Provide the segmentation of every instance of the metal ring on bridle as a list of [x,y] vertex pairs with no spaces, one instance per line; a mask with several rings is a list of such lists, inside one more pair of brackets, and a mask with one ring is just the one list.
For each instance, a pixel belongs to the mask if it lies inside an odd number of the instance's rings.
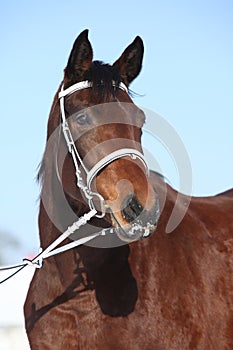
[[[97,192],[91,192],[92,198],[91,197],[88,201],[89,206],[91,210],[94,209],[98,210],[100,207],[100,210],[102,214],[98,214],[98,212],[95,216],[98,218],[103,218],[105,216],[106,212],[106,206],[104,198]],[[100,205],[98,209],[98,205],[94,205],[93,198],[96,197],[97,197],[99,201]]]

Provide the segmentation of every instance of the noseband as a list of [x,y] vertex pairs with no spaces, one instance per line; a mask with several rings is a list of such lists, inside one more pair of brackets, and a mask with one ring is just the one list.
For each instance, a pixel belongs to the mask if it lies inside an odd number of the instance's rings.
[[[149,169],[146,161],[142,153],[132,148],[121,148],[109,154],[98,161],[91,169],[87,169],[77,149],[73,138],[65,115],[64,100],[66,96],[80,90],[92,87],[92,82],[87,81],[83,81],[75,84],[64,90],[63,84],[59,95],[62,130],[65,138],[69,153],[71,154],[75,168],[75,170],[77,181],[77,186],[84,194],[88,201],[89,206],[91,210],[96,208],[95,207],[93,200],[94,197],[98,199],[100,203],[101,213],[95,216],[101,218],[105,216],[106,208],[105,202],[103,197],[97,192],[93,192],[91,189],[92,183],[94,179],[97,175],[103,168],[117,159],[125,157],[130,157],[133,159],[139,159],[143,164],[146,169],[147,174],[149,174]],[[83,179],[80,171],[79,163],[86,174],[86,183]],[[121,82],[118,87],[122,90],[128,93],[127,87]],[[113,86],[116,86],[115,82],[113,81]]]

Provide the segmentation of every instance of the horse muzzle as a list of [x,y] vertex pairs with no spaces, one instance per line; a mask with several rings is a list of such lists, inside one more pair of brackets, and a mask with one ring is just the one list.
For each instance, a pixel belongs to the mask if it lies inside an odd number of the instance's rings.
[[157,195],[153,207],[149,210],[144,209],[135,196],[133,195],[126,198],[122,205],[121,216],[124,220],[124,224],[122,224],[115,214],[116,213],[111,212],[112,221],[115,227],[115,231],[119,238],[124,241],[129,242],[135,241],[142,238],[147,238],[151,236],[155,232],[160,215],[159,202]]

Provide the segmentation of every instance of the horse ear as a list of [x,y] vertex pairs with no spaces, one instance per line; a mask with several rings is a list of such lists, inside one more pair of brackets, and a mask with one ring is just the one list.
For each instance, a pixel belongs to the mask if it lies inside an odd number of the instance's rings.
[[142,62],[144,50],[143,41],[138,35],[133,42],[128,46],[120,57],[120,58],[112,65],[118,68],[120,72],[122,80],[127,86],[136,78],[140,71],[142,66]]
[[84,74],[89,68],[92,62],[93,54],[92,47],[88,39],[88,30],[86,29],[77,37],[74,43],[69,57],[67,66],[65,70],[65,79],[72,83],[75,83],[82,80]]

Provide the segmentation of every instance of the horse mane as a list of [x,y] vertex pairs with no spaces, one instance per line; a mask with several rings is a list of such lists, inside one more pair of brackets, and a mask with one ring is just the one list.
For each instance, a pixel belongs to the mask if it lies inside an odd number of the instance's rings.
[[[54,120],[54,115],[55,117],[56,113],[60,113],[59,105],[58,100],[58,95],[61,89],[63,82],[59,84],[59,86],[57,91],[54,97],[52,105],[50,111],[49,115],[49,119],[47,131],[47,142],[49,138],[51,131],[51,126],[49,125],[53,124],[52,129],[56,129],[59,124],[55,121]],[[46,167],[45,164],[46,150],[47,146],[45,146],[45,148],[43,156],[41,161],[38,165],[37,170],[38,168],[36,179],[42,189],[42,187],[44,182],[45,170]]]

